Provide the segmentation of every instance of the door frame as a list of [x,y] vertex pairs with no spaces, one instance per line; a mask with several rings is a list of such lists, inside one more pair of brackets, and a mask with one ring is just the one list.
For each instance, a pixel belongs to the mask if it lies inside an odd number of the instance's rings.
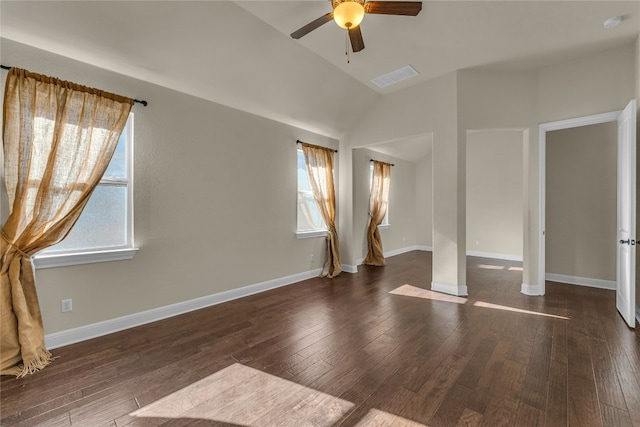
[[546,133],[552,131],[579,127],[610,122],[616,122],[624,110],[620,110],[611,112],[575,118],[552,122],[544,123],[539,125],[539,229],[538,266],[538,287],[536,295],[545,295],[545,287],[546,265],[545,266],[546,246],[545,229],[546,223]]

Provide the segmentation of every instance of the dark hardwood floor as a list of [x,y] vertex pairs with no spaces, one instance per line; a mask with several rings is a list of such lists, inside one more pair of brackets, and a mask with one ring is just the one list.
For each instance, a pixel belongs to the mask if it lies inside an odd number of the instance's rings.
[[387,259],[385,268],[361,267],[359,274],[342,273],[337,279],[314,279],[52,351],[59,358],[45,370],[22,380],[1,377],[1,426],[196,426],[231,425],[354,426],[358,425],[431,426],[640,426],[640,343],[637,332],[628,328],[615,310],[615,292],[548,282],[545,297],[528,297],[520,293],[521,263],[468,257],[468,299],[430,292],[431,253],[413,252]]

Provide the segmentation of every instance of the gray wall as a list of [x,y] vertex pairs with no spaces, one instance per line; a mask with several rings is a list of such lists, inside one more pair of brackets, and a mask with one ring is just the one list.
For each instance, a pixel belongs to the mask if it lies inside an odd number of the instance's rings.
[[617,160],[617,123],[611,122],[600,124],[547,132],[546,157],[546,273],[612,281],[616,280],[616,234]]

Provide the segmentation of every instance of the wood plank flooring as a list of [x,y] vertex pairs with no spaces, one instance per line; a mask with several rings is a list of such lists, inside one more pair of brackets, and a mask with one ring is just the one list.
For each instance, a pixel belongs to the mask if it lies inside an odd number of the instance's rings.
[[628,328],[615,310],[615,292],[548,282],[544,298],[521,295],[521,263],[468,257],[468,299],[430,292],[431,253],[412,252],[387,259],[387,267],[361,267],[359,274],[344,273],[334,280],[317,278],[52,351],[59,358],[45,370],[22,380],[2,376],[0,383],[0,425],[5,426],[216,426],[220,425],[361,426],[640,426],[640,340],[637,332]]

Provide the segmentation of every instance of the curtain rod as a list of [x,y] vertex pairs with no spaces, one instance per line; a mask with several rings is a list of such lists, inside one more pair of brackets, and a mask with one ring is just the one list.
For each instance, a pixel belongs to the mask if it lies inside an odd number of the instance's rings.
[[336,153],[338,152],[338,150],[327,148],[329,147],[325,147],[317,145],[307,143],[303,141],[298,140],[297,139],[296,144],[306,144],[306,145],[315,147],[325,149],[330,150]]
[[[134,103],[138,103],[146,107],[148,104],[148,102],[144,100],[142,100],[134,99]],[[0,65],[1,70],[2,69],[9,70],[13,67],[11,67],[3,65]]]
[[370,159],[370,162],[372,162],[376,161],[380,163],[383,163],[388,164],[393,167],[394,165],[395,167],[395,165],[391,163],[383,162],[372,159]]

